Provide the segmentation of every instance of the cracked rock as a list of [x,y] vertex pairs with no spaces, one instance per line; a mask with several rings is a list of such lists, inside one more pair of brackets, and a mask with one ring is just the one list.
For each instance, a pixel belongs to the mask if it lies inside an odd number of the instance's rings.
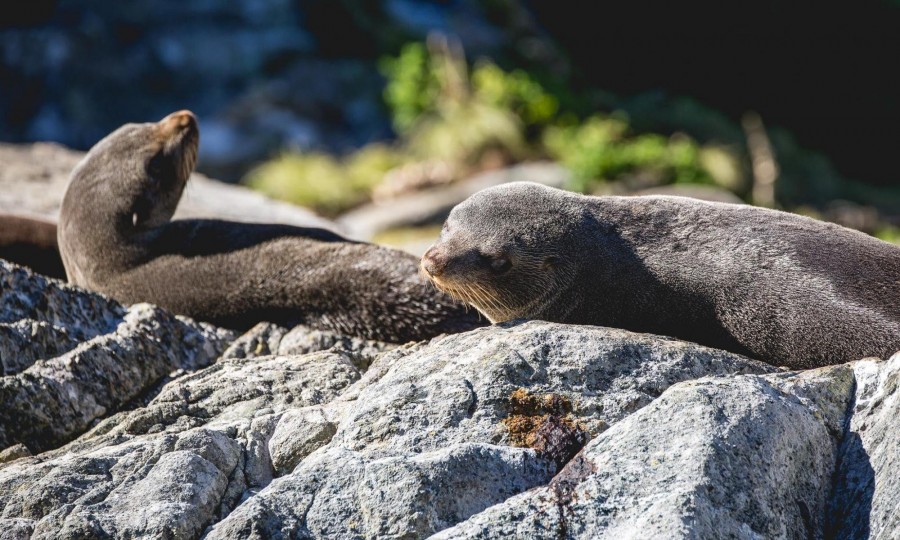
[[[0,329],[2,364],[12,374],[0,377],[0,451],[19,443],[34,452],[51,449],[70,440],[90,427],[96,421],[123,407],[175,369],[195,369],[212,363],[233,336],[230,332],[174,315],[145,303],[126,308],[104,297],[36,275],[25,269],[0,260]],[[22,336],[29,332],[37,336],[37,345],[26,355],[22,355]],[[53,336],[60,338],[51,346],[47,344]]]
[[278,478],[210,529],[207,539],[307,537],[318,538],[423,537],[456,524],[523,491],[548,483],[562,463],[532,448],[511,448],[514,437],[503,420],[523,412],[523,395],[556,395],[545,410],[536,405],[536,413],[564,412],[590,436],[599,436],[612,424],[646,406],[676,382],[714,374],[729,379],[740,373],[774,373],[776,368],[735,355],[659,337],[597,327],[580,327],[538,322],[501,325],[434,339],[429,343],[397,348],[378,357],[364,376],[331,405],[341,407],[337,429],[330,442],[301,461],[292,472]]
[[261,324],[241,337],[142,304],[128,307],[0,262],[0,360],[0,540],[112,538],[230,539],[235,538],[668,538],[890,538],[900,525],[896,505],[900,492],[896,473],[900,444],[894,425],[900,406],[900,355],[801,372],[786,371],[741,356],[667,338],[606,328],[518,321],[397,347],[312,330]]

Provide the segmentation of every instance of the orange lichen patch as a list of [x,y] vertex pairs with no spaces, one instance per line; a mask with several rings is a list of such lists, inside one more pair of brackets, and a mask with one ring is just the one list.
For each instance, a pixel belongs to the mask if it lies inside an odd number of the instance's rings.
[[514,446],[531,448],[551,459],[560,467],[570,460],[584,445],[588,438],[586,431],[571,418],[572,405],[568,399],[557,394],[533,395],[521,388],[513,391],[509,398],[509,416],[502,421],[509,431],[510,443]]
[[565,415],[571,413],[572,409],[571,402],[566,398],[557,394],[546,394],[542,396],[530,394],[525,388],[519,388],[512,392],[509,398],[510,410],[511,414],[532,416],[546,414]]
[[533,447],[535,433],[546,418],[545,416],[534,416],[512,415],[502,421],[509,431],[510,438],[510,442],[513,446],[522,447]]

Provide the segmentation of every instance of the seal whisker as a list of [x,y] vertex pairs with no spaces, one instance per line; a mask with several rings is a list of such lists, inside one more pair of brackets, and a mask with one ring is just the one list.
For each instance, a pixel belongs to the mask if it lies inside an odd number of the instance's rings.
[[482,284],[478,284],[476,285],[484,294],[491,299],[493,304],[498,312],[503,313],[508,313],[512,311],[510,307],[499,295],[493,294]]
[[467,302],[473,304],[476,308],[485,306],[485,300],[471,284],[465,284],[463,288],[461,289],[465,291],[464,296]]
[[495,298],[491,295],[483,288],[479,286],[475,286],[473,289],[477,290],[479,295],[482,299],[482,303],[485,305],[485,309],[490,311],[492,314],[492,319],[496,320],[502,317],[502,312]]
[[489,308],[490,306],[489,302],[486,300],[477,288],[476,284],[472,283],[468,283],[464,285],[469,301],[477,307],[485,308]]
[[490,294],[484,287],[479,284],[473,284],[473,289],[477,290],[479,294],[484,300],[484,301],[491,311],[497,313],[498,317],[494,317],[498,319],[501,312],[499,304],[495,296]]
[[490,309],[495,315],[493,319],[498,320],[503,319],[505,314],[509,312],[509,309],[503,307],[496,295],[491,294],[488,290],[481,285],[473,282],[473,288],[477,289],[485,300]]
[[471,284],[462,284],[461,290],[466,291],[461,295],[461,299],[469,304],[470,304],[480,311],[489,311],[489,305],[482,296],[476,290]]

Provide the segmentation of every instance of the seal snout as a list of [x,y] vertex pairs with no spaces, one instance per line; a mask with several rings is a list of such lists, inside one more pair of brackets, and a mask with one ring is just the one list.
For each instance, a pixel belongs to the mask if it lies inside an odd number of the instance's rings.
[[[495,276],[503,275],[511,269],[513,264],[509,255],[505,253],[486,254],[477,250],[472,250],[461,256],[452,256],[435,244],[422,256],[421,267],[431,278],[444,277],[451,273],[472,276],[472,272],[476,273],[486,271]],[[449,272],[451,264],[454,268]]]
[[190,110],[181,110],[171,113],[159,122],[160,129],[165,136],[171,136],[177,133],[188,130],[197,130],[197,118]]
[[431,277],[437,277],[443,274],[446,269],[449,262],[449,258],[439,250],[437,246],[431,246],[423,256],[421,262],[421,266],[426,273]]

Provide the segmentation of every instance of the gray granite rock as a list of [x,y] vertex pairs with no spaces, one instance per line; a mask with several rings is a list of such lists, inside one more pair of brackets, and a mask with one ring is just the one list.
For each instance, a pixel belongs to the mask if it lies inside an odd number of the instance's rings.
[[21,319],[14,322],[8,322],[0,323],[0,376],[17,374],[30,366],[40,359],[58,356],[76,347],[79,341],[71,336],[65,327],[56,326],[45,321],[38,321],[31,319]]
[[831,538],[858,539],[894,538],[900,530],[900,510],[897,505],[900,495],[900,477],[897,472],[900,467],[900,433],[897,428],[897,420],[900,407],[900,353],[885,362],[866,360],[854,364],[856,385],[849,422],[840,450],[834,495],[828,512]]
[[271,482],[274,472],[267,445],[284,412],[329,402],[360,375],[348,358],[332,351],[310,355],[227,360],[173,381],[145,407],[116,414],[65,447],[33,457],[24,457],[0,465],[0,530],[12,525],[22,530],[32,529],[34,539],[89,538],[198,538],[206,526],[227,515],[242,499]]
[[350,356],[359,369],[365,370],[378,355],[397,346],[393,344],[339,335],[331,332],[314,329],[300,325],[289,330],[271,323],[259,323],[233,342],[223,354],[222,358],[248,358],[272,355],[296,355],[331,349],[337,349]]
[[893,425],[900,406],[900,354],[887,361],[867,360],[805,372],[789,372],[739,356],[668,338],[605,328],[521,320],[397,347],[307,329],[261,324],[241,337],[143,305],[127,307],[0,261],[0,356],[5,373],[0,379],[0,539],[115,538],[525,538],[891,538],[898,525],[896,466],[900,442]]
[[[104,297],[33,274],[25,269],[0,261],[0,363],[7,375],[0,377],[0,451],[20,443],[32,451],[48,450],[70,440],[90,427],[94,421],[124,407],[175,369],[195,369],[212,363],[233,337],[232,333],[176,316],[147,304],[137,304],[127,309]],[[30,333],[35,344],[33,348],[26,347]]]
[[854,378],[852,368],[840,366],[799,374],[745,375],[730,379],[706,378],[674,385],[649,406],[628,417],[592,441],[549,485],[517,496],[439,534],[435,538],[512,538],[823,538],[826,532],[826,507],[831,490],[843,417],[853,394]]
[[312,406],[299,409],[293,409],[288,411],[279,418],[268,444],[269,453],[276,476],[280,476],[291,473],[298,464],[311,453],[329,442],[335,434],[337,426],[333,413],[330,409],[322,406]]
[[529,322],[502,325],[436,339],[429,343],[398,348],[379,357],[360,380],[331,405],[340,408],[336,433],[328,445],[307,456],[291,473],[277,479],[212,528],[208,538],[308,536],[319,538],[366,537],[420,537],[443,529],[524,490],[546,483],[575,450],[562,456],[546,441],[555,439],[583,441],[653,401],[673,383],[706,375],[732,377],[737,374],[774,372],[776,368],[735,355],[663,338],[603,328]]

